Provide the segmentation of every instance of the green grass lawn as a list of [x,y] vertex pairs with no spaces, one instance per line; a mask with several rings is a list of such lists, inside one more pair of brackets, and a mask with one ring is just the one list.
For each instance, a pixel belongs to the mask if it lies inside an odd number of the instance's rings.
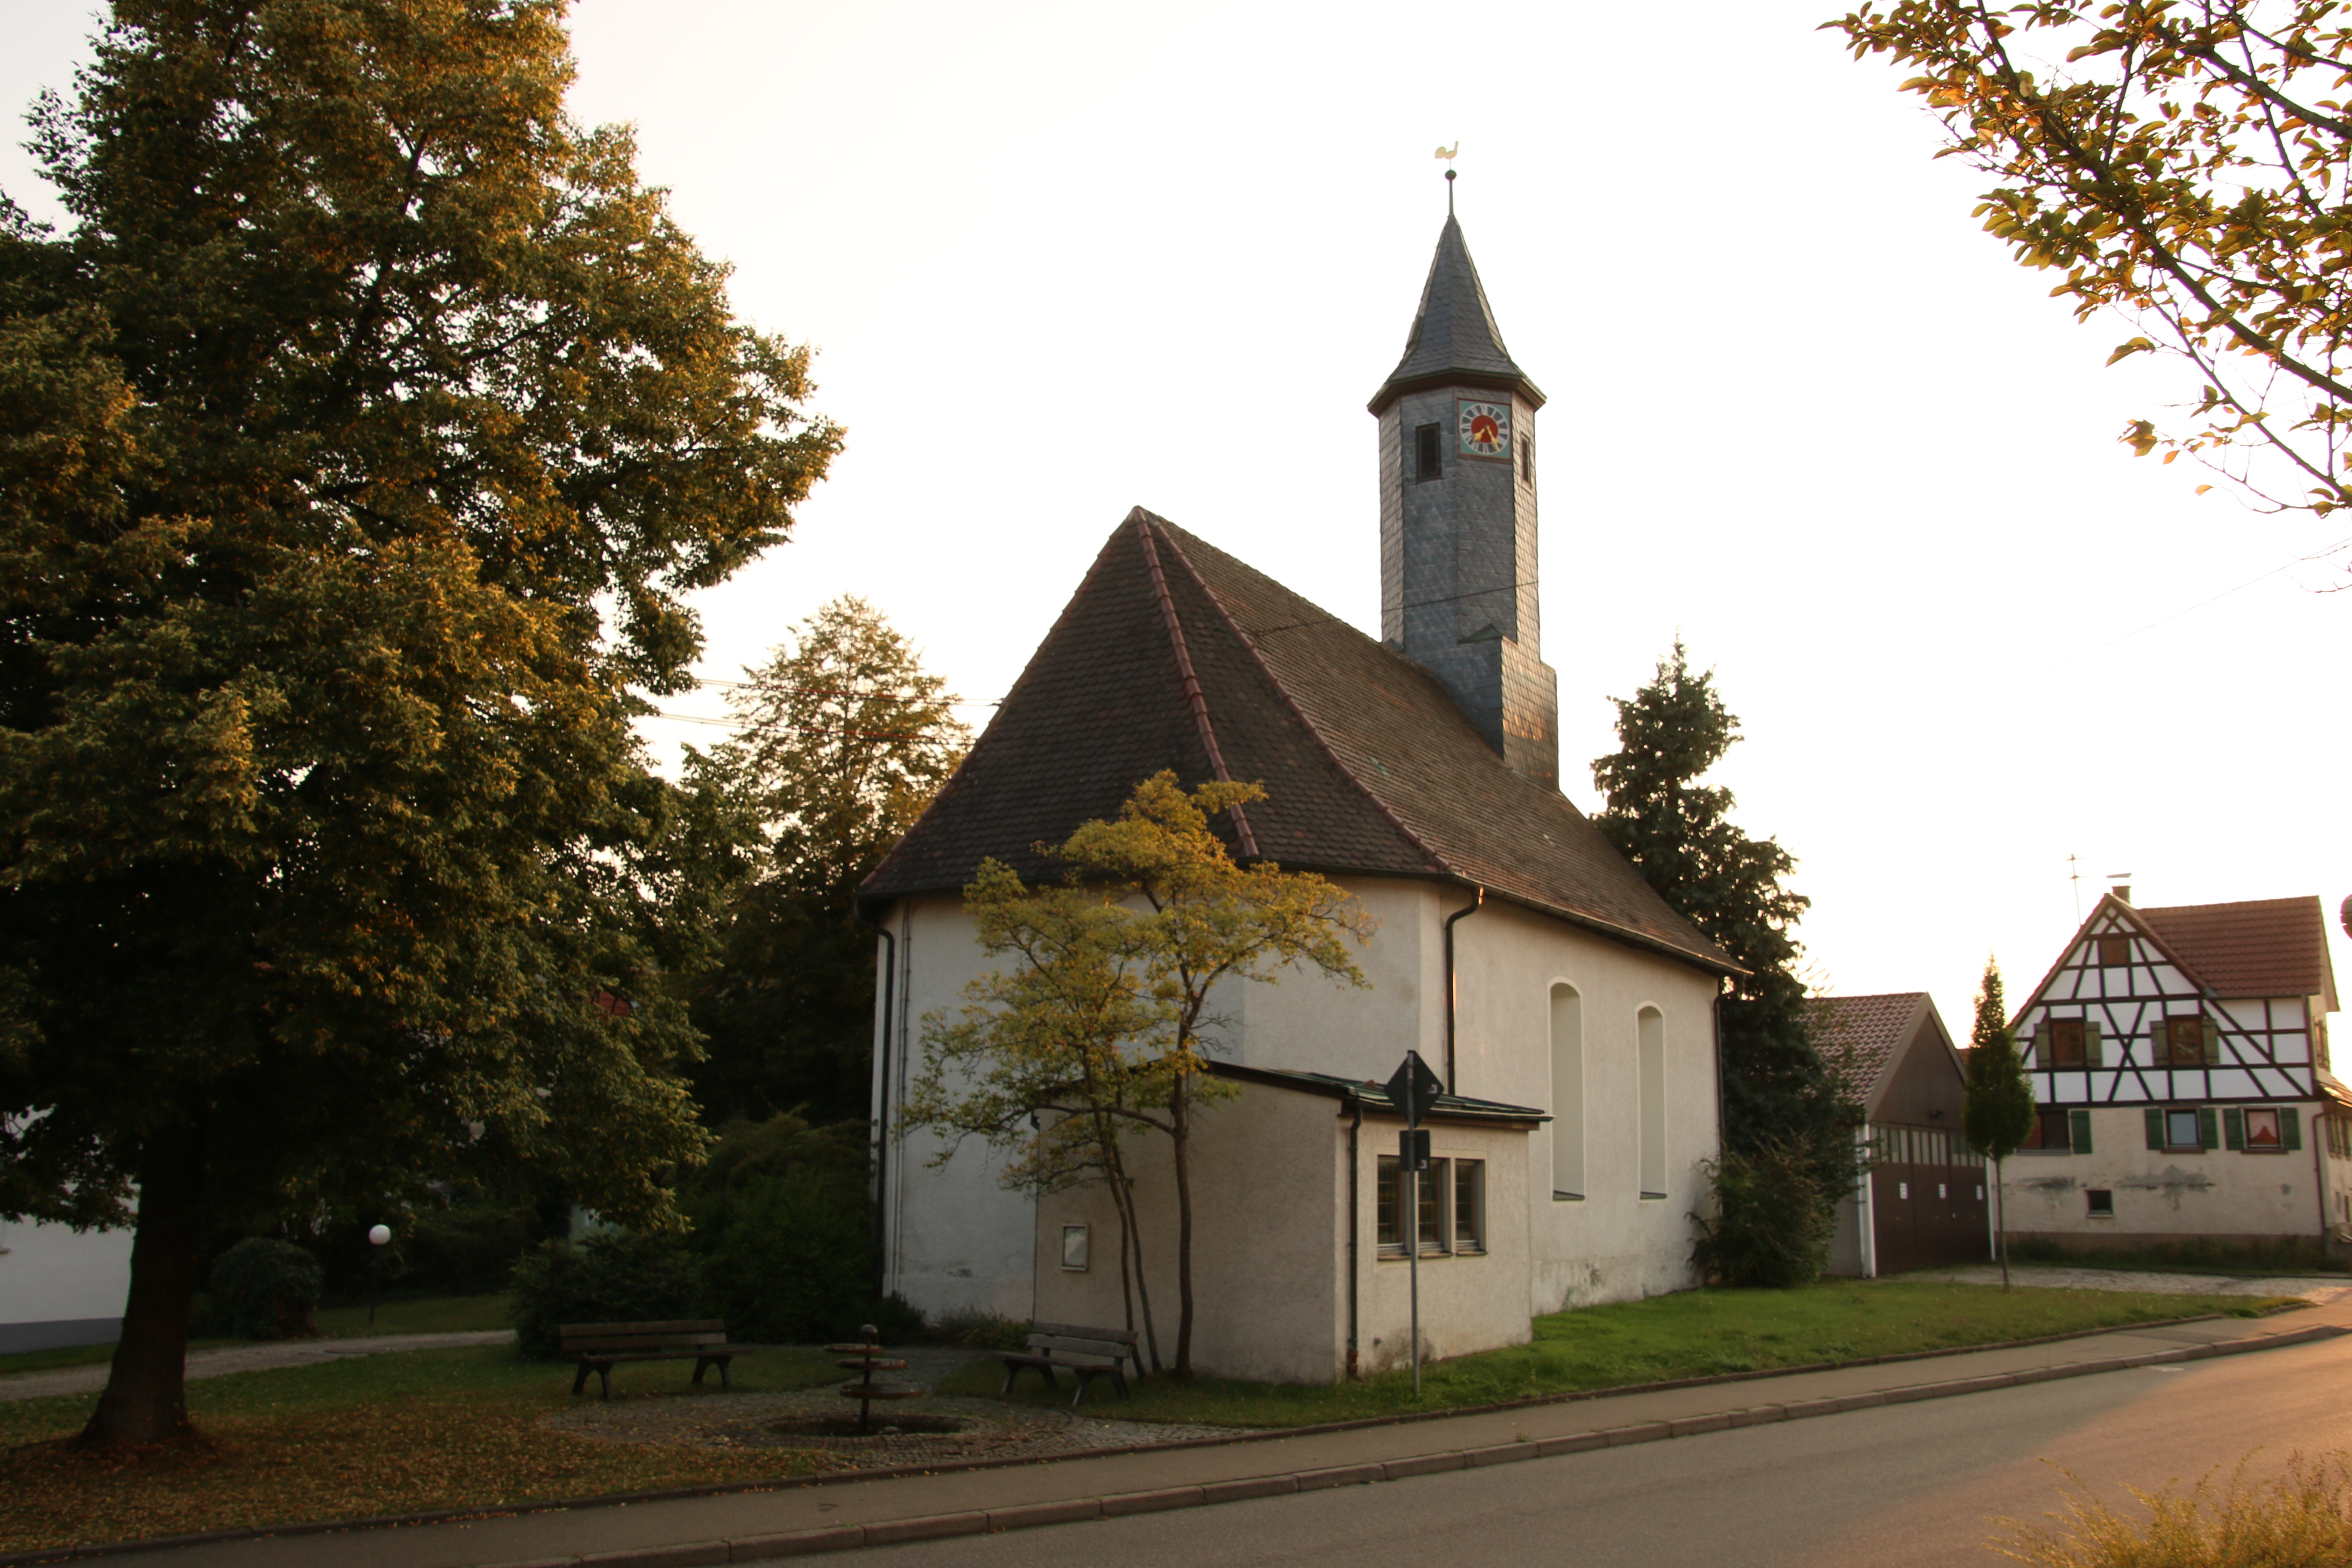
[[374,1313],[374,1328],[368,1327],[369,1309],[364,1303],[320,1310],[315,1318],[322,1332],[330,1338],[358,1337],[373,1334],[398,1334],[509,1330],[515,1325],[509,1312],[509,1299],[502,1295],[424,1298],[380,1302]]
[[[1954,1348],[2212,1312],[2253,1316],[2275,1301],[2242,1297],[2035,1289],[2003,1293],[1998,1288],[1895,1280],[1827,1283],[1798,1290],[1700,1290],[1538,1318],[1531,1343],[1425,1365],[1421,1396],[1413,1396],[1409,1372],[1394,1372],[1347,1385],[1262,1384],[1213,1379],[1149,1379],[1122,1405],[1098,1383],[1087,1405],[1138,1420],[1276,1427],[1466,1406],[1605,1387]],[[942,1384],[940,1392],[993,1395],[1002,1383],[1002,1366],[990,1361],[967,1366]],[[1059,1401],[1031,1373],[1012,1397],[1025,1403]]]
[[[88,1417],[95,1394],[0,1403],[0,1552],[247,1526],[501,1503],[777,1476],[818,1468],[821,1458],[785,1450],[724,1450],[599,1442],[544,1429],[541,1418],[572,1405],[570,1365],[524,1361],[501,1345],[367,1355],[312,1365],[193,1380],[186,1386],[191,1416],[212,1442],[211,1448],[102,1458],[78,1454],[63,1444]],[[805,1389],[843,1376],[817,1352],[765,1349],[741,1356],[731,1370],[739,1392]],[[617,1369],[615,1399],[689,1398],[690,1363],[656,1363]]]
[[[373,1330],[368,1325],[369,1310],[364,1304],[320,1310],[316,1318],[322,1333],[329,1338],[512,1329],[505,1295],[389,1300],[378,1307]],[[107,1343],[0,1355],[0,1375],[100,1363],[110,1361],[114,1345]],[[190,1341],[190,1351],[226,1347],[250,1342],[233,1339],[204,1338]]]

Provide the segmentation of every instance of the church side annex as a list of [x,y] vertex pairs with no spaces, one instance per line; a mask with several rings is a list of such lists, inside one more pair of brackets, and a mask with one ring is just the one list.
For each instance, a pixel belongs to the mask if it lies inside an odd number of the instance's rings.
[[[1449,213],[1402,359],[1378,393],[1383,639],[1375,640],[1185,530],[1139,508],[1118,525],[954,778],[863,887],[860,910],[879,927],[875,1118],[883,1131],[881,1284],[930,1314],[972,1309],[1057,1321],[1122,1323],[1115,1216],[1101,1193],[1006,1191],[991,1152],[967,1145],[936,1166],[937,1141],[900,1123],[905,1084],[921,1067],[921,1017],[955,1007],[982,962],[960,896],[984,856],[1035,879],[1054,874],[1032,847],[1116,813],[1139,780],[1171,767],[1187,786],[1215,777],[1262,783],[1269,795],[1222,826],[1234,855],[1324,873],[1360,900],[1380,928],[1360,957],[1371,987],[1351,993],[1307,983],[1238,987],[1219,1068],[1241,1095],[1204,1114],[1195,1147],[1199,1369],[1240,1377],[1325,1382],[1405,1359],[1407,1245],[1421,1252],[1424,1356],[1444,1357],[1527,1340],[1531,1314],[1691,1287],[1692,1214],[1720,1142],[1715,1001],[1729,960],[1659,898],[1558,788],[1556,676],[1539,658],[1534,423],[1543,396],[1506,351],[1458,223]],[[1404,1224],[1395,1172],[1397,1117],[1379,1086],[1410,1048],[1439,1069],[1448,1091],[1431,1121],[1439,1171],[1415,1225]],[[1175,1300],[1165,1148],[1136,1145],[1154,1301]],[[1453,1038],[1446,1030],[1448,921],[1457,1002]]]

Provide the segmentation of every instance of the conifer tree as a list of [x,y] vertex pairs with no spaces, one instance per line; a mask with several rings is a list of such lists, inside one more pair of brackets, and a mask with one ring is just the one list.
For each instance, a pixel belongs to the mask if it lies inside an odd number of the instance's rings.
[[1794,970],[1802,951],[1792,930],[1810,900],[1781,885],[1796,862],[1774,839],[1755,839],[1731,822],[1732,792],[1698,782],[1739,738],[1739,725],[1713,687],[1713,671],[1693,673],[1679,637],[1652,679],[1631,699],[1616,700],[1620,751],[1594,762],[1594,776],[1608,803],[1594,823],[1656,891],[1748,973],[1727,981],[1718,1016],[1727,1154],[1796,1153],[1822,1203],[1832,1205],[1853,1187],[1856,1168],[1852,1139],[1861,1113],[1843,1101],[1811,1038],[1805,985]]
[[729,694],[741,731],[708,758],[709,767],[761,827],[753,875],[736,888],[727,911],[724,958],[695,998],[694,1020],[706,1035],[706,1059],[694,1074],[698,1096],[712,1121],[796,1112],[822,1124],[867,1115],[875,982],[874,936],[855,922],[856,889],[954,771],[970,737],[943,679],[925,669],[916,648],[872,605],[852,595],[825,603]]
[[2036,1110],[2033,1090],[2026,1075],[2006,1013],[2002,981],[1996,961],[1989,956],[1977,1001],[1964,1089],[1963,1132],[1972,1150],[1991,1162],[1996,1210],[1995,1229],[2004,1289],[2011,1288],[2001,1179],[2002,1162],[2020,1148],[2034,1125]]
[[696,1039],[660,977],[702,961],[702,827],[724,817],[651,775],[629,727],[646,692],[677,691],[700,639],[686,599],[780,541],[839,439],[805,412],[807,354],[736,321],[714,265],[636,180],[628,134],[572,123],[561,0],[120,0],[71,100],[45,99],[32,143],[72,223],[54,235],[0,201],[0,1215],[136,1227],[121,1338],[86,1442],[143,1446],[184,1435],[184,1355],[199,1236],[208,1215],[385,1205],[423,1178],[498,1163],[537,1174],[620,1221],[665,1224],[676,1170],[703,1148],[682,1076]]

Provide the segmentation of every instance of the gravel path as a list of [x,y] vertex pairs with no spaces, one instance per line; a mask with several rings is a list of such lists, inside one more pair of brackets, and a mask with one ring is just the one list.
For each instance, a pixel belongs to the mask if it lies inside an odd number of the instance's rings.
[[[2036,1288],[2189,1294],[2298,1297],[2322,1306],[2352,1295],[2352,1282],[2333,1283],[2306,1277],[2239,1277],[2186,1273],[2168,1273],[2076,1267],[2012,1264],[2011,1273],[2016,1284]],[[2002,1275],[1997,1264],[1904,1274],[1905,1279],[1999,1285]]]
[[[345,1356],[512,1342],[512,1331],[504,1330],[275,1342],[190,1352],[185,1358],[185,1376],[193,1379],[281,1367],[317,1364]],[[0,1402],[97,1391],[104,1387],[110,1369],[106,1362],[0,1377]]]

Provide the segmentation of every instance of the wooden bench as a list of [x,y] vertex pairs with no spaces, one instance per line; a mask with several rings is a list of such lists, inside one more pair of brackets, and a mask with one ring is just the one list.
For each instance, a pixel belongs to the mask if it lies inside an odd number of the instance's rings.
[[1125,1367],[1132,1363],[1139,1382],[1142,1374],[1137,1350],[1138,1335],[1131,1331],[1040,1322],[1034,1324],[1024,1351],[998,1352],[1008,1372],[1002,1394],[1009,1394],[1022,1370],[1033,1368],[1045,1374],[1050,1387],[1058,1390],[1057,1371],[1070,1371],[1077,1384],[1071,1408],[1077,1408],[1090,1382],[1098,1377],[1110,1377],[1123,1398],[1130,1397]]
[[724,1389],[730,1391],[730,1362],[743,1347],[728,1344],[723,1321],[719,1320],[681,1321],[560,1325],[561,1359],[573,1360],[579,1365],[572,1393],[579,1395],[591,1371],[599,1376],[604,1398],[609,1401],[611,1370],[619,1363],[693,1359],[696,1363],[691,1382],[699,1386],[709,1367],[718,1366]]

